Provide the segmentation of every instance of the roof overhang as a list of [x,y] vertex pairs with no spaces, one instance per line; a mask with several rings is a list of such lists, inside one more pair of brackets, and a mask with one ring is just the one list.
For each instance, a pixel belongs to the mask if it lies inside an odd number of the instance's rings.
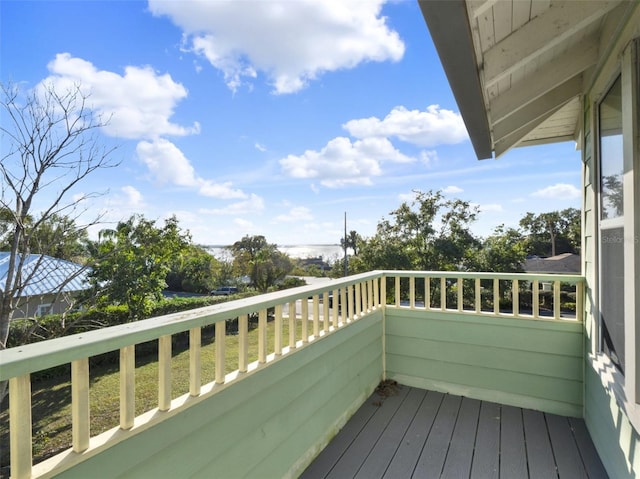
[[468,131],[477,156],[482,159],[498,156],[516,146],[540,144],[577,139],[581,125],[581,99],[599,68],[609,55],[612,44],[640,2],[624,0],[419,0],[419,4]]

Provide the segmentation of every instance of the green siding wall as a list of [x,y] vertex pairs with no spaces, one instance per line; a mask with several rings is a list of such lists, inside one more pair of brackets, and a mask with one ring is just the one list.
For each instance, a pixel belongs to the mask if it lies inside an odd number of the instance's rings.
[[631,424],[625,412],[618,404],[611,391],[603,386],[601,378],[591,365],[587,364],[585,376],[585,422],[601,459],[611,478],[621,479],[626,478],[636,478],[640,469],[640,437]]
[[387,377],[408,385],[554,413],[578,417],[582,417],[583,397],[583,336],[582,323],[558,322],[467,315],[448,312],[428,312],[386,308],[386,359]]
[[173,478],[202,477],[212,478],[255,477],[272,478],[293,477],[300,473],[371,393],[382,378],[382,312],[378,311],[252,374],[182,412],[64,472],[60,477],[169,477]]

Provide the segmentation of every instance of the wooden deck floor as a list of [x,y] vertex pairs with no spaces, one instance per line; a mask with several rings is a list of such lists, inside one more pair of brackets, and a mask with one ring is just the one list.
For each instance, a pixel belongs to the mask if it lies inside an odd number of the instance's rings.
[[302,475],[304,479],[319,478],[385,478],[398,479],[415,477],[426,478],[519,478],[563,479],[576,478],[606,478],[607,474],[598,456],[582,419],[569,418],[440,393],[391,384],[387,384],[371,396]]

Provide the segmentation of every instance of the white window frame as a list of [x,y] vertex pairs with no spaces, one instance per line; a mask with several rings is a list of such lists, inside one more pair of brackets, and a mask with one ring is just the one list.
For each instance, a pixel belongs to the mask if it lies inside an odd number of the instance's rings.
[[36,313],[36,317],[39,317],[51,314],[52,307],[52,303],[42,303],[37,306]]
[[[602,352],[601,319],[597,317],[598,333],[596,354],[594,364],[601,373],[603,384],[610,389],[636,429],[640,431],[640,352],[636,351],[640,341],[640,284],[635,278],[640,277],[640,187],[640,76],[640,39],[636,39],[626,47],[621,57],[620,71],[611,76],[611,82],[603,91],[594,106],[596,125],[599,125],[599,107],[600,103],[617,77],[621,76],[623,146],[623,202],[624,214],[623,218],[608,220],[601,220],[600,149],[600,131],[597,127],[597,145],[596,166],[597,184],[596,188],[598,250],[597,254],[598,270],[598,284],[603,280],[600,273],[601,235],[601,226],[603,222],[613,226],[618,224],[624,227],[624,285],[625,371],[624,375],[617,370],[610,359]],[[598,285],[597,305],[600,312],[601,289]]]

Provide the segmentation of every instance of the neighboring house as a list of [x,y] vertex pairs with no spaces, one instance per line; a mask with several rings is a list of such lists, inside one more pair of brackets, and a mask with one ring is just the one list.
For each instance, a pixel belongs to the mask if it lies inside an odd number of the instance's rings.
[[513,147],[574,140],[582,153],[582,248],[581,270],[586,282],[584,329],[585,343],[584,419],[599,454],[611,477],[637,477],[640,467],[640,350],[640,253],[640,4],[637,0],[597,1],[452,1],[419,1],[422,11],[479,159],[496,157]]
[[523,270],[528,273],[542,273],[577,274],[581,274],[581,259],[580,255],[569,253],[563,253],[558,255],[544,258],[536,256],[529,258],[527,258],[523,266]]
[[[18,306],[13,315],[13,319],[61,313],[73,306],[74,298],[79,292],[88,288],[87,269],[80,264],[43,255],[31,254],[26,258],[22,268],[21,275],[26,283],[22,289],[18,302]],[[0,291],[5,290],[9,264],[9,252],[0,252]]]
[[[563,253],[558,255],[550,257],[542,257],[534,256],[526,259],[523,268],[524,272],[529,273],[558,274],[581,274],[581,256],[571,253]],[[552,291],[552,282],[545,281],[540,283],[543,291]]]

